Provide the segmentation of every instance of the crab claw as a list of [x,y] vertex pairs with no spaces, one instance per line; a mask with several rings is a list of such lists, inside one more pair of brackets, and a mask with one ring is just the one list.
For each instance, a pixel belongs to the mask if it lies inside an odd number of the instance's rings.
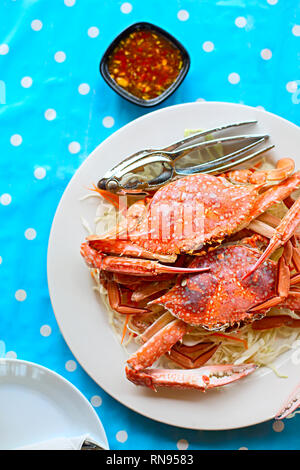
[[257,367],[255,364],[245,364],[241,365],[213,365],[202,367],[198,369],[189,370],[175,369],[157,369],[151,368],[137,371],[127,366],[125,368],[127,379],[137,385],[146,386],[155,391],[157,387],[167,387],[183,389],[193,389],[203,391],[218,387],[223,386],[236,381],[254,372]]
[[300,405],[300,383],[299,383],[284,403],[282,407],[277,413],[275,417],[275,419],[280,420],[285,418],[295,411]]
[[280,222],[275,231],[274,234],[270,240],[269,244],[264,252],[250,270],[246,273],[242,279],[243,280],[250,276],[265,260],[269,258],[274,251],[287,243],[288,241],[293,235],[300,221],[300,199],[297,199],[291,208]]
[[159,262],[140,258],[132,258],[117,256],[107,256],[96,250],[90,247],[88,243],[82,243],[80,250],[80,252],[86,263],[90,267],[99,269],[104,271],[145,276],[155,276],[162,273],[171,273],[175,274],[203,272],[209,270],[209,268],[200,268],[180,267],[160,264]]

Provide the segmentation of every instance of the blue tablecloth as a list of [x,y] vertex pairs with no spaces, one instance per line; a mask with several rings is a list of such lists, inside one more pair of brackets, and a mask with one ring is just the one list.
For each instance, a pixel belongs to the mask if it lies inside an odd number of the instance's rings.
[[292,0],[136,0],[128,2],[115,0],[2,0],[0,6],[0,281],[0,357],[14,357],[39,363],[57,372],[73,383],[90,401],[102,420],[112,449],[300,449],[300,416],[279,423],[271,421],[245,429],[222,432],[193,431],[172,427],[149,420],[129,410],[107,395],[81,368],[67,346],[59,330],[49,299],[46,275],[46,255],[50,227],[59,200],[71,177],[90,152],[109,135],[130,121],[150,111],[126,102],[112,91],[99,75],[98,68],[101,56],[113,38],[126,27],[138,21],[149,21],[164,28],[181,40],[191,55],[191,68],[182,86],[161,107],[198,100],[235,102],[260,107],[300,124],[299,90],[300,4]]

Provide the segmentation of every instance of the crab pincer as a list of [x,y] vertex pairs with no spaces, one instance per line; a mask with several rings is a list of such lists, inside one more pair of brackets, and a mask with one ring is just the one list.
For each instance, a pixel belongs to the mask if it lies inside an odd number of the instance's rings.
[[275,419],[279,420],[283,419],[287,417],[295,411],[300,405],[300,382],[289,396],[275,416]]
[[286,244],[293,235],[296,229],[300,222],[300,198],[294,202],[291,208],[285,216],[277,227],[274,234],[270,240],[269,244],[264,252],[261,256],[244,277],[244,279],[248,277],[267,259],[268,259],[275,250]]
[[173,319],[159,330],[144,343],[128,360],[125,368],[127,379],[137,385],[147,386],[154,390],[158,387],[166,387],[188,389],[193,389],[203,391],[228,384],[245,377],[256,369],[256,364],[230,365],[209,365],[200,368],[184,369],[171,369],[151,368],[152,365],[162,356],[171,350],[172,347],[182,339],[188,330],[188,325],[182,321],[177,319]]
[[175,369],[159,369],[151,368],[138,371],[128,366],[125,368],[127,379],[137,385],[146,386],[155,391],[159,387],[168,387],[182,389],[193,389],[203,391],[223,386],[234,382],[247,376],[256,370],[257,366],[254,364],[245,364],[241,365],[210,365],[202,367],[198,369],[189,370]]
[[131,274],[137,276],[153,276],[164,273],[172,273],[176,274],[185,273],[191,273],[207,271],[209,268],[200,268],[180,267],[169,265],[165,265],[161,264],[157,261],[140,258],[134,258],[119,256],[109,256],[102,253],[89,246],[88,242],[81,245],[81,254],[89,267],[96,268],[100,270],[111,272]]

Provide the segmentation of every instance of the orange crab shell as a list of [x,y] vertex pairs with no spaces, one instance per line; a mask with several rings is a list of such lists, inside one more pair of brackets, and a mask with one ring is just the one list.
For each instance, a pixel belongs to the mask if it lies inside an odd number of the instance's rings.
[[224,178],[206,174],[198,174],[185,177],[168,184],[156,192],[147,208],[145,215],[130,236],[131,240],[146,249],[155,253],[172,254],[192,251],[200,249],[207,241],[219,240],[236,231],[238,226],[251,217],[251,211],[258,196],[258,187],[249,185],[233,184]]
[[[261,266],[249,278],[242,280],[243,276],[260,256],[260,252],[256,249],[242,245],[230,245],[219,248],[203,256],[195,258],[190,266],[210,268],[208,272],[182,277],[176,285],[167,293],[150,303],[162,305],[176,317],[191,325],[204,327],[208,329],[218,329],[245,321],[254,320],[257,313],[250,313],[249,309],[276,295],[276,285],[277,265],[273,260],[268,260]],[[266,310],[258,312],[265,315]]]

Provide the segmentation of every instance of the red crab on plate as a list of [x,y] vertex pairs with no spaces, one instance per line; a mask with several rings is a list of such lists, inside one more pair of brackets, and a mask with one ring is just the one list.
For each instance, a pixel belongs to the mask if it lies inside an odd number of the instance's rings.
[[[131,205],[123,221],[116,230],[101,237],[92,234],[81,246],[81,254],[89,267],[98,270],[101,281],[107,290],[109,302],[113,310],[141,322],[152,314],[154,309],[161,308],[164,313],[141,334],[142,346],[126,361],[126,377],[135,384],[156,388],[162,386],[205,390],[221,386],[245,377],[257,368],[253,363],[220,365],[207,364],[219,346],[214,343],[201,343],[188,347],[181,342],[192,328],[199,327],[213,331],[228,331],[246,323],[252,323],[254,329],[264,329],[286,325],[299,328],[300,321],[287,315],[265,316],[273,306],[281,306],[300,313],[300,292],[297,288],[300,276],[300,258],[297,227],[300,220],[300,199],[292,200],[290,195],[300,187],[300,172],[295,172],[292,159],[281,159],[274,170],[262,171],[240,170],[217,176],[202,173],[184,177],[167,184],[148,197]],[[152,367],[158,359],[166,354],[181,368],[167,369]],[[266,211],[282,201],[287,212],[281,220]],[[281,248],[282,252],[277,260],[269,258]]]

